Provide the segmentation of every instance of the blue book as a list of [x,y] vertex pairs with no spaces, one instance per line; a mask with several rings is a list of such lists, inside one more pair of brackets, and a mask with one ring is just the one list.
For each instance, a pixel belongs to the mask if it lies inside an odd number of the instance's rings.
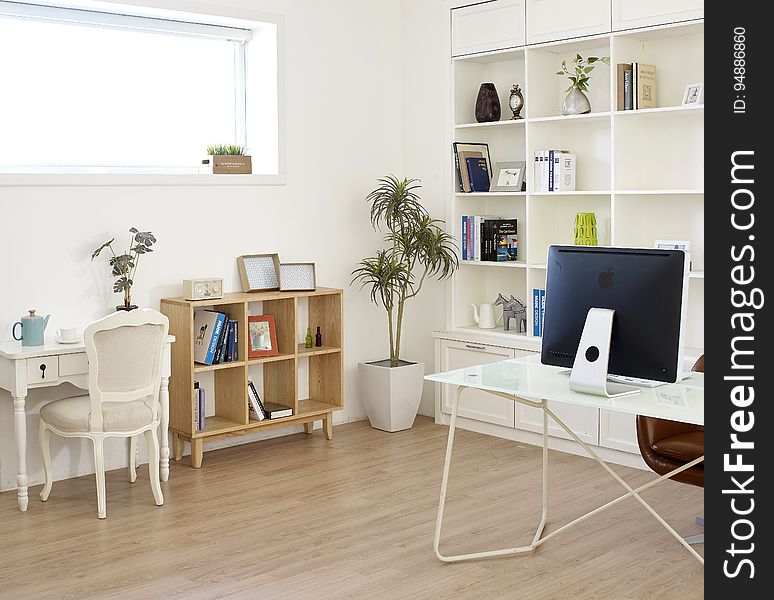
[[539,289],[540,305],[540,334],[542,337],[543,331],[544,318],[545,310],[545,289]]
[[467,157],[466,162],[471,188],[471,192],[488,192],[490,188],[490,182],[488,166],[485,158],[481,157]]
[[462,245],[461,243],[462,251],[462,259],[467,261],[468,257],[468,250],[467,245],[468,239],[467,225],[468,217],[464,215],[462,217]]
[[533,289],[533,336],[537,337],[541,336],[540,303],[540,289]]
[[212,365],[214,361],[218,345],[223,329],[226,318],[224,314],[212,311],[203,310],[195,312],[194,323],[194,360],[199,363],[208,365]]
[[238,321],[232,321],[233,325],[233,339],[232,360],[234,361],[239,361],[238,348]]
[[554,191],[554,150],[549,150],[549,166],[548,189],[549,193]]

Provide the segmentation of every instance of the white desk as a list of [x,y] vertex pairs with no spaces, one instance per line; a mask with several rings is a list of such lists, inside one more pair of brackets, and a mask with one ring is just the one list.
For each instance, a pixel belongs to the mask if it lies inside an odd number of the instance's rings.
[[[88,390],[88,362],[83,341],[73,344],[60,344],[48,339],[42,347],[22,347],[20,342],[8,341],[0,342],[0,388],[10,391],[14,404],[14,425],[17,459],[17,492],[20,511],[26,511],[28,506],[28,484],[26,460],[26,410],[25,401],[29,389],[55,386],[67,382],[83,389]],[[169,458],[170,454],[168,441],[169,401],[168,383],[171,372],[170,346],[175,340],[174,336],[167,336],[162,361],[162,376],[159,396],[161,407],[160,432],[160,476],[162,481],[167,481],[169,476]]]
[[[566,403],[699,425],[704,425],[704,373],[695,373],[682,383],[642,389],[639,395],[610,399],[572,392],[569,388],[569,373],[565,370],[540,364],[538,356],[508,360],[425,376],[426,380],[457,386],[452,409],[436,526],[434,548],[439,559],[445,562],[452,562],[532,552],[540,545],[570,527],[631,496],[642,505],[693,555],[703,564],[703,558],[641,498],[640,492],[702,462],[702,456],[634,490],[582,440],[549,409],[548,402]],[[439,548],[451,456],[460,395],[467,388],[479,389],[504,398],[543,410],[543,447],[542,516],[531,543],[525,546],[451,556],[441,555]],[[623,486],[628,492],[542,537],[547,518],[548,488],[548,451],[547,428],[549,416],[578,443],[613,477]]]

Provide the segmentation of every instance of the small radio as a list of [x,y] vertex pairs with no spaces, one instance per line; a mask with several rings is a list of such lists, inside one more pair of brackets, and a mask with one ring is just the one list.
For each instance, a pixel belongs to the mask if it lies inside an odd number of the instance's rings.
[[195,300],[218,299],[223,297],[223,278],[200,278],[196,279],[183,279],[183,295],[186,300]]

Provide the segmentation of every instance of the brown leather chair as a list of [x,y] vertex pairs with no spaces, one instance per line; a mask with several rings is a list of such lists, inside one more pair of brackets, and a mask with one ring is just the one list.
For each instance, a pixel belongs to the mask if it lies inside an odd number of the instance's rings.
[[[647,465],[659,475],[663,475],[703,455],[704,451],[704,427],[650,417],[638,416],[636,422],[638,443],[643,458]],[[671,477],[676,481],[704,488],[704,464],[702,463]],[[704,355],[702,355],[693,366],[692,371],[704,372]],[[690,543],[703,543],[703,535],[686,538]],[[703,526],[703,518],[699,517],[696,523]]]

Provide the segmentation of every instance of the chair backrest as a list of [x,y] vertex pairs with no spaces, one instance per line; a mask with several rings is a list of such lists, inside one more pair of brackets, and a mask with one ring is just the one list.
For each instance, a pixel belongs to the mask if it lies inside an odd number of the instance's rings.
[[91,403],[91,428],[95,431],[102,431],[102,413],[101,406],[103,402],[123,402],[143,399],[153,411],[155,419],[158,415],[158,399],[160,386],[162,353],[169,326],[167,317],[152,309],[137,309],[129,312],[121,311],[94,322],[85,329],[84,338],[89,365],[89,392]]

